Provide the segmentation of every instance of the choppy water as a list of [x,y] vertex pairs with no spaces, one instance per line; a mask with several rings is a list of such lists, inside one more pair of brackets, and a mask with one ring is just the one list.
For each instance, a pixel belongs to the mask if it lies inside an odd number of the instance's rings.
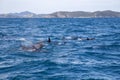
[[[0,80],[120,80],[120,18],[107,18],[105,19],[0,19]],[[21,45],[29,45],[33,43],[35,43],[39,41],[46,41],[48,37],[51,37],[52,42],[50,43],[44,43],[44,47],[41,49],[37,51],[33,52],[25,51],[21,50]],[[92,38],[96,38],[93,40],[88,40],[72,39],[70,38],[75,38],[73,37]]]

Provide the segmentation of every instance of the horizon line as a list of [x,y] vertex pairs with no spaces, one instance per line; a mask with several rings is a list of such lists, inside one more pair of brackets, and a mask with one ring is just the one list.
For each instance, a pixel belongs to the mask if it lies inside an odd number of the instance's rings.
[[28,12],[36,14],[49,14],[57,12],[76,12],[80,11],[85,12],[91,12],[104,11],[111,11],[116,12],[120,12],[120,11],[114,10],[102,10],[90,11],[84,11],[82,10],[70,11],[65,10],[61,11],[63,10],[51,12],[45,13],[38,13],[27,10],[23,11],[17,12],[12,12],[0,13],[0,14],[4,14],[17,13]]

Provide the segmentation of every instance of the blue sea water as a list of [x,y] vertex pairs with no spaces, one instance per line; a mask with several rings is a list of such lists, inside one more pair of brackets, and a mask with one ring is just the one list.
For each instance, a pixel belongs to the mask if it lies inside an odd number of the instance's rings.
[[[17,18],[19,19],[0,19],[0,80],[120,80],[120,18],[96,18],[74,19],[22,19]],[[27,46],[35,43],[43,40],[44,46],[42,49],[33,52],[27,51],[22,50],[21,47],[23,45],[27,45]],[[96,39],[90,40],[82,40],[78,38],[80,37],[86,39],[87,37],[90,38],[94,38]],[[46,43],[48,37],[52,38],[51,39],[51,43]],[[77,36],[77,39],[73,39],[71,38],[76,38]]]

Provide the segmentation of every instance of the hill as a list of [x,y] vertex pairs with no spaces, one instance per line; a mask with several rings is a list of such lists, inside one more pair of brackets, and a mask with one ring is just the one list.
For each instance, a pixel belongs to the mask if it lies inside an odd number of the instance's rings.
[[12,13],[4,14],[0,14],[0,18],[115,18],[120,17],[120,12],[113,11],[109,10],[104,10],[106,11],[98,11],[92,12],[78,11],[70,12],[66,11],[62,11],[56,12],[49,14],[37,14],[27,11],[22,12],[18,13]]

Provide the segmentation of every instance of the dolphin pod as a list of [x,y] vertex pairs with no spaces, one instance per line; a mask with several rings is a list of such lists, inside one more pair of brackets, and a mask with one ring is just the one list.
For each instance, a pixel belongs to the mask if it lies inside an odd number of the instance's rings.
[[[21,50],[33,52],[34,51],[40,50],[44,45],[44,43],[43,42],[40,42],[33,44],[29,46],[24,46],[20,47],[23,49]],[[86,37],[88,38],[75,37],[63,37],[63,40],[94,40],[96,38],[90,38]],[[49,36],[47,41],[45,42],[50,43],[52,42]]]
[[87,38],[89,37],[85,38],[74,36],[66,36],[68,37],[63,37],[63,40],[94,40],[96,38]]

